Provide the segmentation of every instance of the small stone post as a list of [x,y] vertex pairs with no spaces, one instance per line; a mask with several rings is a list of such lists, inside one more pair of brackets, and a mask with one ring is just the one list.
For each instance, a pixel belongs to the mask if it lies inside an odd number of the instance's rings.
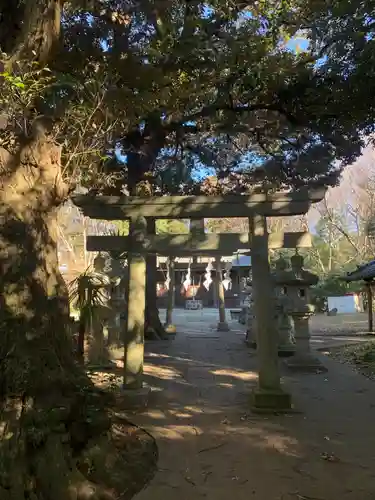
[[278,360],[278,332],[276,326],[275,300],[268,256],[268,235],[266,217],[255,213],[249,220],[250,236],[252,248],[252,270],[254,293],[254,305],[256,318],[257,338],[257,350],[259,365],[259,373],[258,386],[252,394],[252,406],[255,411],[276,411],[289,410],[291,406],[291,398],[289,394],[283,391],[281,387]]
[[215,261],[216,265],[216,273],[217,295],[218,299],[219,321],[217,326],[217,330],[226,332],[230,330],[228,324],[226,320],[225,299],[225,292],[222,280],[222,273],[221,258],[217,257]]
[[169,278],[167,300],[166,318],[165,329],[166,333],[171,334],[176,334],[176,328],[173,322],[172,315],[173,317],[173,312],[175,297],[175,260],[173,256],[168,259],[168,274]]
[[294,361],[293,359],[291,363],[292,365],[296,363],[296,360],[305,360],[310,359],[311,354],[310,341],[309,321],[314,312],[312,308],[306,307],[306,310],[298,312],[296,310],[293,314],[293,318],[295,326],[296,336],[296,351]]
[[128,254],[129,280],[127,308],[127,322],[125,334],[124,351],[124,389],[136,390],[137,389],[142,389],[143,381],[144,345],[145,313],[146,270],[146,260],[144,254],[137,253],[137,246],[142,245],[146,237],[147,231],[147,225],[145,217],[139,217],[134,220],[130,219],[130,234],[132,237],[132,246],[131,250]]

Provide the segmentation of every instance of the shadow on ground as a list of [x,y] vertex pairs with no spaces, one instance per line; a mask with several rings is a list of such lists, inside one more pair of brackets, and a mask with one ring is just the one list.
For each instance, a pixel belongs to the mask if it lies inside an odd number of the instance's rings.
[[373,500],[375,496],[375,483],[373,472],[375,465],[375,441],[373,427],[375,416],[375,385],[346,367],[325,357],[324,362],[329,369],[328,374],[291,375],[284,371],[284,383],[293,394],[296,405],[303,413],[280,416],[255,416],[249,412],[249,393],[257,382],[255,354],[243,345],[243,336],[236,332],[221,334],[210,331],[197,334],[193,332],[179,333],[173,342],[148,343],[145,370],[147,382],[153,389],[149,407],[131,418],[149,431],[156,439],[159,449],[158,472],[147,488],[137,495],[136,500],[186,500],[203,498],[215,500],[227,500],[230,496],[237,500],[253,498],[259,500]]

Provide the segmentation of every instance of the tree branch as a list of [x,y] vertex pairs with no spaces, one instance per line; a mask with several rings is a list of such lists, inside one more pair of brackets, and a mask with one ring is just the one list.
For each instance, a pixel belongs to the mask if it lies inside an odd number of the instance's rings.
[[326,211],[326,214],[332,226],[336,228],[345,238],[350,244],[353,247],[357,254],[359,253],[359,250],[348,233],[340,226],[335,222],[332,216],[332,214],[329,208],[328,209],[327,201],[328,200],[324,199],[324,203]]
[[240,114],[249,113],[257,111],[273,111],[278,113],[288,119],[291,124],[296,125],[299,123],[293,114],[284,109],[280,104],[276,103],[271,104],[260,103],[247,106],[235,106],[233,107],[229,105],[216,104],[205,106],[199,111],[186,116],[179,120],[171,122],[166,126],[167,130],[173,131],[176,127],[184,125],[189,122],[194,122],[202,118],[207,118],[216,114],[217,112],[222,111],[230,112],[236,114]]

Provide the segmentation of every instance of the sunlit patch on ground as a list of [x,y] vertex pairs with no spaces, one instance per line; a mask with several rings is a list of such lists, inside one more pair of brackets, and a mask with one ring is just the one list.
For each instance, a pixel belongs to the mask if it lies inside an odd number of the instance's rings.
[[147,364],[144,367],[144,371],[145,375],[147,375],[155,377],[166,380],[181,379],[182,377],[180,373],[172,368],[163,367],[155,365]]
[[226,369],[218,369],[211,371],[211,373],[216,376],[223,376],[236,378],[244,381],[257,380],[258,378],[258,374],[254,372],[248,371],[243,371],[231,369],[232,370]]

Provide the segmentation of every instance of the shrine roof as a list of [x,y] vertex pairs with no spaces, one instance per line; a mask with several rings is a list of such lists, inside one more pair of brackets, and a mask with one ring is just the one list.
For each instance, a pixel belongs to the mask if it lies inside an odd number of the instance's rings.
[[356,270],[346,274],[342,279],[348,282],[359,281],[363,280],[366,281],[372,281],[375,277],[375,260],[373,260],[361,266],[358,266]]

